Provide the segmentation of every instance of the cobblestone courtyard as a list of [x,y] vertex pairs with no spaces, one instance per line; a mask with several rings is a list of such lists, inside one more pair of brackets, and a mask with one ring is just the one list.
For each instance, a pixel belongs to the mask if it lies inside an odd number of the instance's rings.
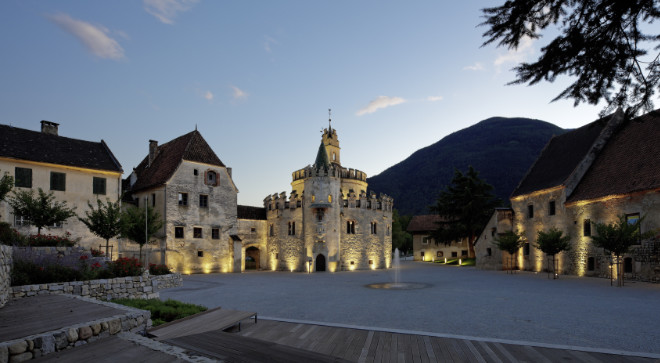
[[309,274],[265,271],[236,274],[185,275],[183,287],[161,291],[161,299],[170,298],[212,307],[256,311],[260,317],[267,317],[435,333],[482,338],[638,352],[660,353],[660,285],[629,281],[624,288],[611,287],[608,279],[561,276],[559,280],[548,279],[546,275],[523,272],[512,275],[499,271],[485,271],[469,268],[408,261],[402,261],[401,281],[428,284],[428,288],[413,290],[386,290],[365,288],[367,284],[393,282],[393,270]]

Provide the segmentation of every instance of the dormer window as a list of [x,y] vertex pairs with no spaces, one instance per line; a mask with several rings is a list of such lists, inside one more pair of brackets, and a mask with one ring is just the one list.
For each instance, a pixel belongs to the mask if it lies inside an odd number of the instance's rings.
[[208,185],[213,186],[217,186],[218,184],[218,173],[212,170],[209,170],[205,172],[205,184]]

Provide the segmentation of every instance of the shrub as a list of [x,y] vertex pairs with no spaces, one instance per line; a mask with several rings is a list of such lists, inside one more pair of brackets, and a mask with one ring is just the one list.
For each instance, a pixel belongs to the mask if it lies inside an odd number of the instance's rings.
[[163,264],[149,264],[149,273],[152,275],[164,275],[169,274],[171,273],[170,269],[167,265]]
[[155,326],[202,312],[207,310],[206,307],[199,305],[191,304],[169,299],[165,301],[162,301],[158,299],[114,299],[112,302],[136,308],[150,311],[153,324]]
[[73,247],[77,241],[70,239],[71,234],[67,231],[64,236],[46,235],[39,234],[35,235],[30,235],[27,241],[27,245],[33,247]]
[[19,234],[16,229],[12,228],[10,224],[4,222],[0,222],[0,244],[11,245],[24,245],[25,238]]
[[108,262],[107,266],[112,275],[116,277],[137,276],[141,275],[142,271],[142,267],[137,258],[129,258],[123,257],[111,262]]
[[95,257],[104,257],[105,254],[104,253],[102,250],[99,250],[92,248],[90,250],[92,256]]

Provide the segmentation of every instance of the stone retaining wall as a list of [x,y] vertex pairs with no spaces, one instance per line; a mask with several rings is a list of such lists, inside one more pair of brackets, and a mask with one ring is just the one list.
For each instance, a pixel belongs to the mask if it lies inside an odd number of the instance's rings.
[[10,284],[10,275],[11,269],[13,262],[12,263],[13,247],[5,245],[0,245],[0,307],[3,307],[7,302],[9,298],[11,289]]
[[[72,348],[95,341],[99,339],[123,332],[136,332],[143,331],[148,328],[147,324],[150,324],[150,312],[110,303],[100,302],[92,300],[97,303],[107,304],[114,308],[125,310],[125,314],[118,315],[68,327],[53,331],[38,334],[10,341],[0,342],[0,362],[21,362],[43,356],[54,352]],[[76,297],[75,298],[91,301],[91,299]]]
[[140,298],[144,299],[159,298],[159,291],[163,289],[175,287],[182,285],[182,279],[181,274],[177,273],[165,275],[153,276],[146,273],[141,276],[125,277],[108,279],[66,282],[18,286],[11,287],[10,296],[13,299],[38,295],[61,294],[68,294],[93,298],[101,300],[109,300],[117,298]]

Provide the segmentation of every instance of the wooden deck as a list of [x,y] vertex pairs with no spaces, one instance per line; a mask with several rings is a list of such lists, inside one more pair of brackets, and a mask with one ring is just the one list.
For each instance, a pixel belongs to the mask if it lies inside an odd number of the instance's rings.
[[242,332],[235,334],[241,336],[309,351],[354,362],[491,362],[551,362],[566,361],[571,362],[608,362],[615,363],[638,362],[655,362],[653,359],[630,356],[537,347],[489,342],[395,333],[282,322],[261,319],[258,325],[245,326]]
[[69,326],[126,313],[126,311],[79,299],[64,295],[43,295],[9,301],[0,311],[0,341],[7,341],[54,330]]
[[215,308],[178,320],[156,327],[148,331],[148,334],[156,340],[165,340],[185,336],[214,331],[220,331],[238,325],[240,330],[241,321],[254,317],[255,324],[257,320],[257,313],[217,308]]

